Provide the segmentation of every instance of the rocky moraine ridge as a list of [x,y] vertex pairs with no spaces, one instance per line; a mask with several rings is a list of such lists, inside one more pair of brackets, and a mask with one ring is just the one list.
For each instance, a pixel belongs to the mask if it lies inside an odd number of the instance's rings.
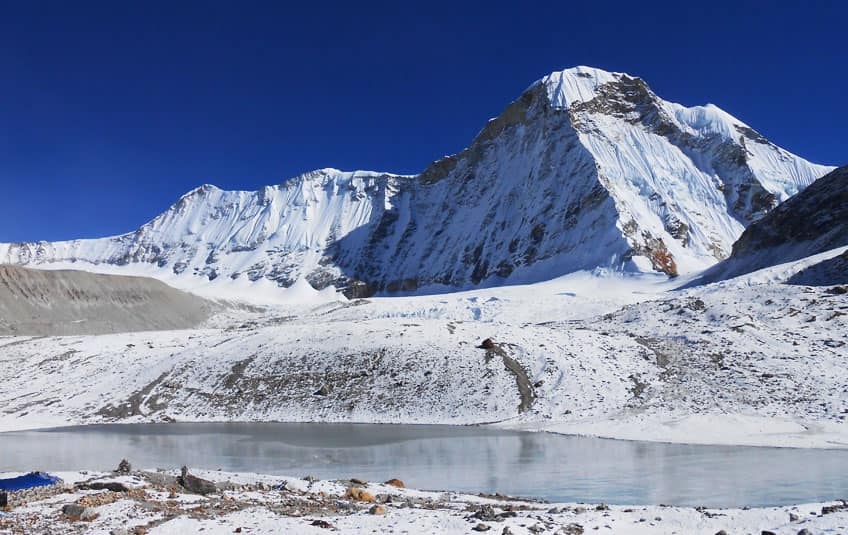
[[660,271],[671,276],[707,267],[727,257],[745,227],[832,169],[810,163],[778,147],[715,106],[686,107],[660,99],[642,79],[584,66],[550,74],[532,85],[498,117],[490,121],[464,151],[438,160],[417,176],[322,169],[255,192],[226,191],[207,185],[188,193],[164,213],[132,233],[108,238],[55,242],[0,244],[0,262],[39,266],[61,264],[92,271],[144,272],[179,287],[191,287],[199,281],[268,280],[287,287],[303,277],[317,290],[333,285],[354,298],[381,292],[411,292],[424,287],[454,289],[509,283],[536,282],[579,270],[601,268],[630,271]]

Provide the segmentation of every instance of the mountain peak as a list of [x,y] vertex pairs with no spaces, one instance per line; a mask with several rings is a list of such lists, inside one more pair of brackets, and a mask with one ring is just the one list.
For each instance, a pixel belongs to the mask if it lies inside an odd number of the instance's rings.
[[196,197],[206,197],[209,193],[217,191],[223,191],[215,185],[208,183],[206,183],[192,189],[181,196],[180,200],[190,199]]
[[[589,66],[578,66],[560,71],[556,71],[536,82],[546,88],[549,101],[555,109],[570,109],[580,111],[634,112],[633,105],[647,104],[660,109],[681,126],[701,134],[719,133],[727,137],[737,137],[740,133],[759,136],[747,124],[728,113],[718,106],[711,103],[689,107],[663,100],[653,92],[643,79],[626,73],[612,72]],[[598,101],[607,102],[606,106],[597,105]],[[610,101],[619,106],[609,106]]]
[[639,79],[625,73],[611,72],[598,68],[586,66],[577,66],[561,71],[556,71],[541,79],[539,83],[545,86],[551,104],[556,108],[567,108],[576,103],[590,101],[598,95],[598,89],[605,85],[618,82],[624,78],[635,80]]

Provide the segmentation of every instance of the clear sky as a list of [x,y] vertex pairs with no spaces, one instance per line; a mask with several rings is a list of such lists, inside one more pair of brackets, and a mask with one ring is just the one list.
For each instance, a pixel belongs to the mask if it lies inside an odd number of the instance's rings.
[[131,231],[161,212],[185,192],[205,182],[229,189],[256,189],[320,167],[417,173],[437,157],[462,150],[482,126],[535,80],[552,71],[582,64],[642,76],[661,97],[688,105],[715,103],[790,151],[818,163],[848,163],[848,41],[845,37],[848,2],[810,0],[667,2],[634,1],[416,2],[156,1],[35,1],[3,2],[0,23],[0,241],[49,240],[104,236]]

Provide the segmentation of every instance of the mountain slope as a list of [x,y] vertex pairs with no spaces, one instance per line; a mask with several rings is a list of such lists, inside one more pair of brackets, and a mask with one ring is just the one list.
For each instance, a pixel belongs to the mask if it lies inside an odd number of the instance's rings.
[[330,168],[301,175],[279,186],[270,186],[258,191],[225,191],[210,185],[204,185],[186,194],[165,212],[134,232],[109,238],[51,242],[0,244],[0,262],[30,265],[66,263],[77,269],[114,272],[116,268],[162,278],[174,286],[192,289],[201,281],[214,281],[219,278],[258,280],[267,279],[288,287],[300,278],[308,276],[314,287],[322,288],[328,285],[322,266],[323,252],[327,245],[355,229],[369,228],[387,207],[394,191],[394,182],[405,180],[401,176],[364,172],[345,173]]
[[414,183],[408,212],[386,213],[381,224],[387,234],[404,238],[394,243],[383,243],[355,268],[355,276],[377,278],[379,289],[440,284],[463,287],[489,281],[530,282],[578,270],[606,266],[616,269],[657,270],[672,274],[706,267],[728,255],[733,242],[747,225],[825,173],[830,168],[813,165],[769,143],[749,127],[713,106],[688,108],[661,100],[639,79],[583,66],[549,76],[534,84],[499,117],[491,121],[465,151],[432,164]]
[[9,266],[0,266],[0,335],[57,335],[113,333],[135,331],[182,329],[198,326],[220,307],[213,303],[171,288],[157,280],[146,278],[102,275],[70,270],[45,271]]
[[150,274],[181,288],[230,279],[269,280],[286,287],[303,277],[318,289],[334,285],[352,296],[430,288],[434,290],[537,281],[579,270],[601,268],[630,271],[660,271],[670,275],[702,269],[726,257],[745,227],[831,169],[810,163],[770,143],[745,124],[713,106],[687,108],[658,98],[640,78],[584,67],[551,74],[533,84],[498,117],[490,121],[463,152],[438,160],[416,177],[364,172],[345,173],[326,168],[256,192],[226,192],[207,185],[187,194],[170,209],[134,233],[110,238],[51,243],[0,244],[0,262],[33,265],[71,265],[84,269]]
[[[848,245],[848,166],[843,166],[824,176],[802,192],[791,198],[758,221],[749,226],[734,245],[732,255],[725,261],[710,269],[703,277],[703,283],[736,277],[764,268],[807,257]],[[795,280],[813,282],[812,273],[817,270],[810,267],[806,278],[802,277]],[[836,265],[841,261],[837,258],[827,262]],[[828,270],[824,265],[821,269]]]

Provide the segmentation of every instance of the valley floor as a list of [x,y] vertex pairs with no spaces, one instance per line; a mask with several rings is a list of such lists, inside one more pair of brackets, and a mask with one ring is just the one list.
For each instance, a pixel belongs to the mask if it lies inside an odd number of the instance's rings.
[[263,311],[234,309],[217,315],[202,329],[91,336],[37,337],[0,337],[0,431],[104,422],[231,421],[329,421],[391,423],[495,424],[511,428],[626,439],[712,444],[838,448],[848,447],[848,303],[842,287],[787,285],[768,280],[766,275],[670,293],[672,283],[660,277],[630,277],[584,273],[529,286],[504,287],[449,294],[350,301],[326,299],[280,304]]
[[[208,495],[193,494],[177,482],[178,471],[136,472],[123,475],[80,472],[61,473],[64,483],[38,492],[25,503],[0,512],[0,533],[101,534],[162,535],[192,533],[225,534],[238,533],[261,534],[282,533],[315,534],[331,533],[462,534],[489,532],[498,535],[574,534],[591,533],[664,534],[764,533],[801,533],[832,534],[848,532],[848,505],[842,501],[769,508],[715,509],[659,506],[609,506],[602,504],[552,504],[503,496],[485,496],[406,489],[387,484],[351,480],[331,481],[201,470],[194,474],[217,485]],[[109,483],[112,489],[91,489]]]

